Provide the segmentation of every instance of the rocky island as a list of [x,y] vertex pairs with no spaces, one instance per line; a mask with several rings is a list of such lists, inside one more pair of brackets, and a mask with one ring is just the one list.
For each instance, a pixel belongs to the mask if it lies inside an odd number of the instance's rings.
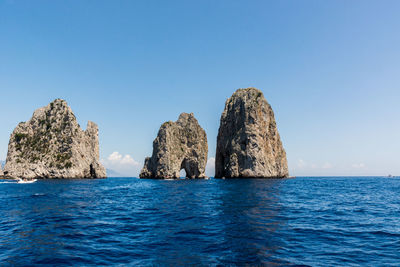
[[226,101],[225,108],[221,116],[219,130],[217,140],[216,158],[215,167],[216,169],[215,178],[283,178],[289,176],[286,154],[280,139],[275,120],[273,110],[264,97],[263,93],[259,90],[255,88],[248,88],[244,89],[239,89]]
[[47,106],[37,109],[29,121],[19,123],[11,135],[9,142],[6,163],[3,170],[5,176],[23,178],[102,178],[106,177],[106,171],[99,161],[99,153],[98,126],[93,122],[89,121],[85,132],[81,129],[71,109],[64,100],[56,99]]
[[153,143],[153,152],[152,157],[146,157],[144,166],[140,174],[140,178],[171,179],[179,178],[180,174],[180,170],[184,169],[186,173],[186,178],[206,178],[205,171],[207,160],[208,149],[206,132],[200,126],[193,113],[182,113],[176,122],[169,121],[164,123],[160,128],[157,136]]

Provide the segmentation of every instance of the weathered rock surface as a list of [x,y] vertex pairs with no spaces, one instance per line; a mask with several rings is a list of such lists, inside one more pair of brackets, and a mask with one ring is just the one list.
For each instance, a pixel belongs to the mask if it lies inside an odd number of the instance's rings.
[[99,162],[99,153],[98,126],[92,122],[88,122],[86,132],[81,129],[71,109],[64,100],[57,99],[45,107],[37,109],[29,121],[19,123],[11,135],[8,147],[8,152],[6,162],[4,169],[4,174],[12,177],[31,178],[102,178],[106,177],[106,170]]
[[221,116],[220,125],[217,141],[216,160],[215,164],[216,172],[215,177],[220,178],[248,178],[252,177],[261,178],[281,178],[289,176],[286,155],[285,151],[282,145],[275,121],[273,110],[264,97],[263,93],[259,90],[255,88],[249,88],[245,89],[239,89],[226,101],[225,108]]
[[164,123],[160,128],[157,136],[153,143],[153,153],[151,158],[147,157],[145,160],[144,166],[140,174],[140,178],[176,179],[180,177],[180,170],[184,169],[186,173],[186,178],[205,178],[205,169],[207,161],[208,147],[206,133],[200,126],[192,113],[182,113],[176,122],[169,121]]

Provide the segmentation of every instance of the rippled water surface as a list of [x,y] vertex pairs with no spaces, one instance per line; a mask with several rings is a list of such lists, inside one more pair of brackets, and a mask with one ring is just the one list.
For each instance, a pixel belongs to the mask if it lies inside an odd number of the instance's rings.
[[315,266],[362,265],[379,266],[400,264],[400,179],[363,177],[355,178],[324,178],[320,177],[279,180],[179,180],[175,181],[141,180],[133,178],[111,178],[103,180],[42,180],[32,184],[17,184],[0,181],[0,265],[37,265],[41,264],[64,265],[172,265],[295,265],[299,264]]

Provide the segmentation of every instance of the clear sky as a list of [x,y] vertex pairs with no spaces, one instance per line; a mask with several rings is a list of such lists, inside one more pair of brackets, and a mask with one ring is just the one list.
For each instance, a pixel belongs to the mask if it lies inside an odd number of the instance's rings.
[[99,125],[101,158],[107,167],[126,175],[137,175],[146,156],[151,156],[153,139],[163,121],[176,120],[181,112],[193,112],[208,135],[209,151],[208,175],[213,175],[212,166],[220,117],[225,101],[237,88],[254,87],[261,89],[274,110],[282,140],[287,153],[291,175],[375,175],[400,174],[400,1],[337,0],[333,1],[249,1],[219,0],[205,1],[102,1],[98,0],[66,1],[22,1],[0,0],[0,108],[1,112],[0,159],[5,159],[9,135],[18,122],[28,120],[36,108],[46,105],[56,97],[67,100],[82,126],[86,127],[87,120],[95,121]]

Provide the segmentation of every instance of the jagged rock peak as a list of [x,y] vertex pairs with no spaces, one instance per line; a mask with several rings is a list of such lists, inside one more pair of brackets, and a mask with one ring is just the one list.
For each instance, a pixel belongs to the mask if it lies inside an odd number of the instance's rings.
[[180,170],[184,169],[186,173],[186,178],[205,178],[205,169],[207,161],[208,148],[207,141],[207,137],[205,132],[200,126],[197,120],[192,113],[182,113],[176,122],[169,121],[162,124],[160,128],[157,136],[153,143],[153,152],[152,157],[146,157],[144,165],[139,178],[172,179],[179,178],[180,174]]
[[289,176],[286,155],[277,128],[273,110],[264,97],[263,93],[259,90],[255,88],[247,88],[245,89],[239,89],[226,101],[224,110],[221,116],[217,141],[216,160],[215,164],[216,172],[215,177],[220,178],[248,178],[252,177],[261,178],[281,178]]
[[82,130],[79,125],[74,114],[65,100],[57,99],[46,106],[38,109],[34,112],[32,117],[29,121],[19,123],[11,135],[8,147],[8,152],[6,162],[4,169],[4,174],[12,177],[31,178],[102,178],[106,177],[106,173],[105,168],[99,163],[99,152],[98,127],[94,122],[88,121],[86,132]]

